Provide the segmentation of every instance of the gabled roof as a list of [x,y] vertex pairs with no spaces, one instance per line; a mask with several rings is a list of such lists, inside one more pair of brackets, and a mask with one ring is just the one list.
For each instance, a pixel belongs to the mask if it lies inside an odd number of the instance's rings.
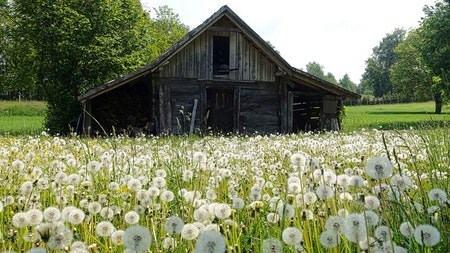
[[241,31],[247,37],[252,40],[256,47],[265,53],[267,57],[283,70],[285,74],[299,80],[305,81],[314,87],[325,90],[337,95],[350,98],[359,98],[359,95],[343,88],[308,74],[300,70],[294,68],[285,60],[265,41],[234,12],[226,5],[225,5],[207,19],[200,25],[186,34],[183,38],[171,47],[164,53],[148,65],[133,72],[99,86],[90,90],[84,94],[78,97],[79,102],[83,102],[130,82],[138,78],[146,75],[158,69],[163,65],[173,56],[188,44],[200,35],[210,27],[217,21],[225,16],[229,18]]

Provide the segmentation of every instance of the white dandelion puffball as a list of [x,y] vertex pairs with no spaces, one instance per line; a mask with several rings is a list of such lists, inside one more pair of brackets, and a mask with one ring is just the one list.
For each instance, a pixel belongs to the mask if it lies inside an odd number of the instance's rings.
[[364,207],[371,210],[378,209],[380,206],[380,200],[375,196],[365,196],[364,201]]
[[139,214],[135,211],[130,211],[126,213],[124,217],[127,224],[134,225],[138,223],[140,219]]
[[226,248],[226,243],[224,238],[222,234],[218,232],[214,231],[206,231],[202,233],[199,235],[195,248],[195,252],[204,252],[217,253],[221,253],[225,252]]
[[277,239],[273,238],[267,238],[269,239],[265,239],[262,243],[262,253],[282,253],[283,251],[283,245],[281,241]]
[[424,224],[426,225],[421,225],[417,226],[414,230],[414,237],[417,243],[425,246],[432,247],[436,245],[440,242],[440,233],[437,228],[431,225],[430,225]]
[[367,161],[366,168],[366,174],[372,178],[378,180],[387,178],[391,176],[393,171],[393,166],[389,159],[386,157],[372,157]]
[[340,242],[340,235],[336,233],[333,231],[326,230],[320,234],[320,242],[323,247],[328,249],[336,247]]
[[303,237],[302,233],[298,228],[292,227],[288,227],[284,229],[282,233],[282,238],[285,243],[289,245],[296,245],[300,243],[303,239]]
[[365,219],[363,215],[354,213],[352,213],[345,217],[344,220],[343,232],[347,240],[348,240],[352,242],[357,243],[367,237],[367,227],[366,229]]
[[103,222],[99,222],[96,227],[96,233],[101,237],[108,237],[116,230],[114,226],[111,222],[107,221],[101,221]]
[[123,245],[127,248],[125,249],[131,250],[134,252],[145,252],[150,246],[152,241],[152,237],[148,228],[139,225],[135,225],[130,227],[126,229],[123,235]]
[[446,192],[438,188],[435,188],[430,190],[428,196],[431,201],[439,201],[443,202],[447,200],[447,196]]
[[164,225],[164,227],[165,231],[170,234],[180,234],[182,231],[184,224],[183,220],[180,217],[176,216],[172,216],[168,218],[167,219]]
[[183,226],[181,233],[181,237],[186,240],[192,240],[196,239],[199,234],[199,230],[196,225],[192,224],[187,224]]
[[123,230],[118,230],[114,231],[111,235],[111,240],[114,245],[118,246],[123,245],[123,236],[125,231]]
[[414,226],[408,221],[407,221],[400,224],[400,233],[404,236],[408,237],[412,237],[414,234]]

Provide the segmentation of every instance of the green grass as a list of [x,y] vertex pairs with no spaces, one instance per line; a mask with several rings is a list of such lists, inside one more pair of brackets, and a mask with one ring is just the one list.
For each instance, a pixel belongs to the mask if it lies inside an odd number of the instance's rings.
[[[363,128],[370,129],[374,128],[379,129],[409,129],[410,127],[417,128],[431,128],[444,125],[450,123],[450,106],[444,106],[442,115],[438,115],[434,114],[434,102],[427,102],[425,103],[395,104],[356,106],[346,106],[346,116],[343,121],[343,130],[349,132],[362,129]],[[13,135],[30,134],[35,134],[43,131],[43,123],[45,118],[46,106],[45,102],[37,101],[0,101],[0,135],[9,134]]]
[[46,110],[46,106],[45,102],[37,101],[0,101],[0,135],[30,135],[40,133],[43,129],[43,125],[45,117]]
[[393,104],[359,106],[349,106],[345,107],[346,116],[343,121],[343,127],[344,131],[352,131],[364,128],[391,129],[425,128],[431,128],[448,124],[450,121],[450,106],[443,106],[442,114],[438,115],[434,114],[434,102],[427,102],[423,103]]

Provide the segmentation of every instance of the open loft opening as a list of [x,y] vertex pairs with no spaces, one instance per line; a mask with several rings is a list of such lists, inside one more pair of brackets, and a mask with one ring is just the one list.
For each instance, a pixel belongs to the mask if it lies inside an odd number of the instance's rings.
[[226,79],[229,77],[230,55],[230,38],[227,36],[213,36],[213,72],[214,78],[222,79]]

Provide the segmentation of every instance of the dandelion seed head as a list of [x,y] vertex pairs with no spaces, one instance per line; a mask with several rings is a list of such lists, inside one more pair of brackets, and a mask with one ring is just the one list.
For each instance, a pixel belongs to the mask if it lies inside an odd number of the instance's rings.
[[43,220],[43,212],[38,209],[31,209],[27,211],[28,221],[30,225],[35,225],[40,224]]
[[447,200],[447,196],[446,192],[438,188],[434,188],[436,189],[431,189],[428,194],[429,199],[432,201],[436,201],[445,202]]
[[414,226],[408,221],[404,222],[402,222],[399,229],[401,234],[404,236],[408,237],[412,237],[414,234]]
[[199,230],[196,225],[189,223],[191,224],[187,224],[182,227],[181,236],[183,239],[188,240],[192,240],[196,239],[199,234]]
[[175,199],[174,198],[175,196],[173,192],[168,190],[164,190],[161,194],[160,197],[161,201],[166,203],[169,202],[170,202]]
[[183,220],[179,217],[177,216],[172,216],[168,218],[167,219],[164,225],[164,230],[165,228],[166,233],[171,234],[180,234],[182,231],[184,224]]
[[130,211],[126,213],[124,217],[126,223],[130,225],[134,225],[138,223],[140,219],[139,214],[135,211]]
[[107,221],[100,221],[96,226],[96,232],[98,236],[103,237],[110,237],[113,232],[116,231],[116,230],[114,226],[111,222]]
[[238,197],[234,197],[232,203],[232,208],[240,210],[238,209],[240,209],[244,208],[245,204],[245,203],[243,199]]
[[364,217],[360,214],[352,213],[346,216],[344,220],[343,232],[347,239],[348,240],[352,242],[357,243],[363,239],[364,238],[366,238],[367,233],[367,229],[365,223]]
[[169,237],[165,237],[167,238],[164,238],[162,245],[163,248],[167,250],[175,249],[177,246],[177,240],[176,242],[175,238]]
[[50,237],[48,241],[47,246],[51,249],[63,249],[67,247],[72,243],[73,237],[71,230],[64,226],[57,226],[51,233]]
[[284,229],[282,233],[282,238],[285,243],[289,245],[296,245],[300,243],[303,239],[303,237],[302,233],[298,228],[292,227],[288,227]]
[[111,240],[114,245],[118,246],[123,245],[123,240],[124,232],[126,231],[122,230],[118,230],[114,231],[111,235]]
[[152,238],[149,229],[143,226],[137,225],[135,225],[128,228],[124,231],[123,238],[123,244],[126,248],[135,252],[143,252],[147,250],[150,246],[152,241]]
[[283,245],[281,241],[277,239],[273,238],[269,238],[262,241],[262,253],[282,253],[283,251]]
[[367,175],[376,180],[383,179],[387,178],[391,176],[393,171],[393,167],[390,161],[387,157],[371,157],[367,162],[366,167],[366,171],[365,171]]
[[375,196],[365,196],[364,199],[364,207],[371,210],[378,209],[380,206],[380,200]]
[[26,213],[22,212],[21,212],[14,214],[12,218],[12,222],[13,226],[17,228],[21,228],[25,227],[29,225],[29,217]]
[[340,242],[340,236],[336,233],[333,231],[326,230],[320,234],[320,242],[323,247],[328,249],[336,247]]
[[325,224],[325,227],[328,231],[333,232],[336,234],[340,232],[343,228],[343,218],[338,216],[329,216]]
[[225,252],[226,248],[226,244],[223,235],[218,232],[214,231],[206,231],[202,233],[201,233],[197,240],[197,242],[195,248],[195,252],[221,253]]
[[414,238],[417,243],[428,247],[432,247],[436,245],[440,242],[440,234],[439,230],[435,227],[431,225],[425,224],[426,225],[421,225],[417,226],[414,230]]

